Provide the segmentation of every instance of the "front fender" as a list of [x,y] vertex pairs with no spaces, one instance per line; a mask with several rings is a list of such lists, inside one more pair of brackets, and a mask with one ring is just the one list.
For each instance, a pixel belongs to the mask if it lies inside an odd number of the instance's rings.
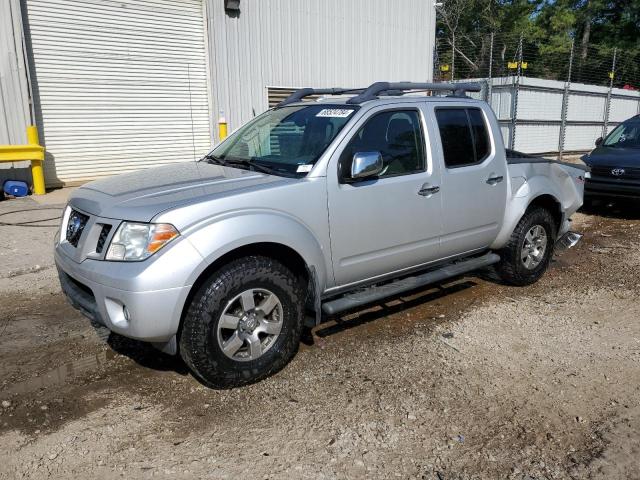
[[286,246],[297,252],[304,260],[308,268],[313,267],[317,276],[318,283],[321,289],[327,288],[327,265],[324,258],[328,253],[309,227],[300,220],[283,212],[255,209],[232,212],[209,219],[206,224],[191,228],[187,236],[189,240],[204,259],[204,263],[198,271],[194,273],[194,282],[207,267],[224,255],[238,248],[257,243],[274,243]]

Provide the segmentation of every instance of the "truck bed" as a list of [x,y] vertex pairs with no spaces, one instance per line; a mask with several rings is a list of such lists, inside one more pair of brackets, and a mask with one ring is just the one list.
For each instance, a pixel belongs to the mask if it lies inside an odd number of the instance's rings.
[[521,152],[509,149],[506,149],[507,164],[512,165],[526,163],[553,163],[575,168],[585,171],[589,171],[591,169],[582,163],[572,163],[535,156]]

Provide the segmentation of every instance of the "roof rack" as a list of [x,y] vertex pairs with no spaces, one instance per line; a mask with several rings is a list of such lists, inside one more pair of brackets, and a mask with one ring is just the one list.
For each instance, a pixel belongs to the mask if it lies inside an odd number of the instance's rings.
[[327,88],[323,89],[303,88],[294,92],[284,100],[277,104],[276,107],[280,107],[299,101],[305,97],[312,95],[340,95],[348,93],[359,93],[366,90],[363,88],[348,89],[342,88]]
[[360,94],[348,100],[347,103],[352,104],[359,104],[376,98],[381,94],[388,94],[395,95],[402,94],[408,91],[451,91],[455,97],[465,97],[466,92],[481,92],[481,85],[477,83],[425,83],[403,82],[391,83],[393,82],[376,82],[371,85]]
[[409,91],[451,91],[455,97],[465,97],[466,92],[481,92],[481,85],[477,83],[446,83],[442,82],[438,83],[390,82],[376,82],[365,88],[354,88],[350,89],[338,88],[315,89],[311,88],[304,88],[297,90],[281,102],[276,105],[276,107],[281,107],[301,100],[305,97],[312,95],[340,95],[348,93],[357,93],[357,95],[347,101],[348,104],[360,104],[366,101],[375,99],[380,95],[402,95]]

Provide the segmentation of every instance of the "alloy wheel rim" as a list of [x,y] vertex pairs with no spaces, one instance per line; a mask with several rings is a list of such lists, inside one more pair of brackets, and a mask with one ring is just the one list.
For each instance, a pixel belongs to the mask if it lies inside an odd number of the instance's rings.
[[229,358],[236,361],[251,361],[261,357],[274,345],[281,332],[283,323],[283,308],[280,299],[271,291],[260,288],[248,289],[237,295],[227,303],[219,319],[217,326],[217,341],[223,353]]
[[545,229],[540,225],[535,225],[529,229],[525,237],[521,251],[521,260],[525,268],[529,270],[532,270],[539,266],[543,260],[546,252],[548,241],[548,237]]

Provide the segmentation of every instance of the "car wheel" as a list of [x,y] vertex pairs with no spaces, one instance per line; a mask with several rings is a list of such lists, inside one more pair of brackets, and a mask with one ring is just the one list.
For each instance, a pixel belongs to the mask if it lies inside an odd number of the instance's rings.
[[280,262],[270,258],[259,256],[249,256],[228,263],[215,272],[194,295],[184,319],[179,339],[180,353],[186,364],[205,385],[215,388],[233,388],[258,381],[282,369],[297,352],[303,325],[303,310],[305,295],[302,280]]
[[501,259],[496,268],[502,279],[509,284],[522,286],[534,283],[544,274],[551,260],[557,233],[554,218],[548,210],[538,207],[534,207],[526,212],[515,228],[507,245],[499,252]]

